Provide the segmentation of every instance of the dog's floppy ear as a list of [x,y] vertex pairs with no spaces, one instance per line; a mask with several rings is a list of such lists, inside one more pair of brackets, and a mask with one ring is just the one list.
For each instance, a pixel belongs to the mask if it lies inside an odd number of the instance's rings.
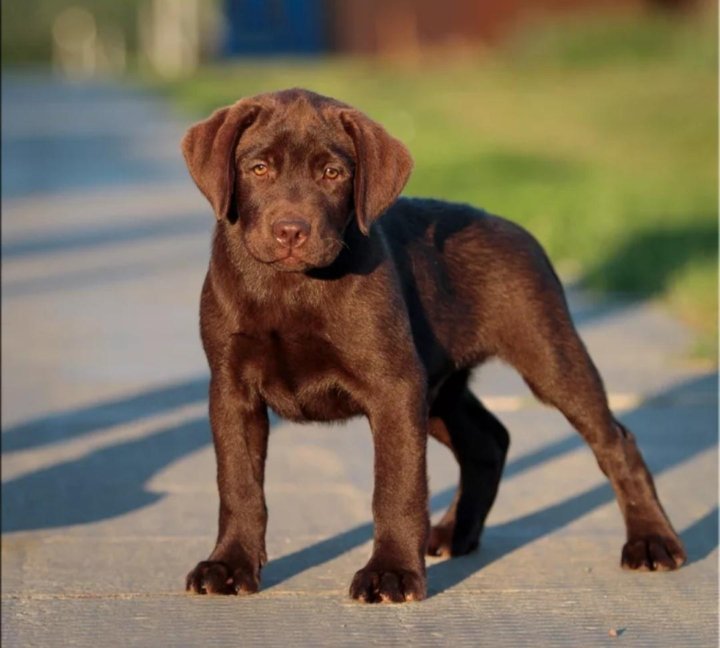
[[253,123],[261,109],[260,105],[244,98],[230,106],[215,111],[209,118],[194,125],[189,129],[183,138],[181,146],[187,166],[194,181],[213,207],[217,220],[230,217],[229,211],[233,202],[235,179],[235,169],[234,152],[242,132]]
[[381,126],[360,112],[352,109],[341,111],[340,118],[344,127],[354,143],[356,162],[354,184],[355,212],[359,228],[366,235],[373,221],[381,215],[397,198],[408,180],[413,166],[413,161],[407,148],[398,140],[389,135]]

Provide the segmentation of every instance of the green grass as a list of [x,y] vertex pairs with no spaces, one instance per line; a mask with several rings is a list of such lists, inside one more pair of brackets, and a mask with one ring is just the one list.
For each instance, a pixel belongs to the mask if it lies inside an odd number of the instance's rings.
[[264,60],[211,66],[180,82],[160,84],[181,109],[199,117],[240,97],[291,86],[306,87],[358,106],[410,146],[416,165],[406,193],[470,202],[522,223],[540,239],[563,274],[580,276],[590,289],[640,298],[662,298],[699,332],[698,354],[706,358],[717,358],[717,112],[716,15],[708,13],[693,17],[598,17],[531,26],[497,50],[452,55],[447,53],[412,62],[347,59],[311,60]]

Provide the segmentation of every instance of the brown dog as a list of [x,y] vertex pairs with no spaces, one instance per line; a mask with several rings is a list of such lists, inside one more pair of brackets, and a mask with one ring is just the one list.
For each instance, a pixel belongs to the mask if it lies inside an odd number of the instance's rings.
[[[405,147],[363,114],[338,101],[296,89],[241,100],[189,129],[182,143],[183,152],[192,177],[214,208],[217,220],[209,269],[201,297],[201,334],[211,371],[210,416],[217,460],[220,507],[218,539],[212,554],[187,576],[187,589],[200,593],[245,593],[258,591],[265,554],[266,513],[263,488],[268,432],[268,408],[293,421],[329,421],[368,416],[375,446],[374,549],[368,564],[356,573],[349,590],[352,597],[367,602],[417,600],[426,597],[425,554],[461,555],[475,548],[498,487],[509,443],[507,431],[467,388],[470,369],[494,355],[515,366],[539,399],[558,408],[587,441],[614,489],[628,529],[621,564],[630,569],[670,570],[685,562],[685,552],[657,498],[652,478],[631,435],[610,413],[602,382],[570,319],[560,283],[540,245],[521,227],[471,207],[430,200],[397,199],[411,172],[412,160]],[[461,478],[456,497],[439,525],[429,530],[426,455],[427,433],[444,443],[460,462]]]

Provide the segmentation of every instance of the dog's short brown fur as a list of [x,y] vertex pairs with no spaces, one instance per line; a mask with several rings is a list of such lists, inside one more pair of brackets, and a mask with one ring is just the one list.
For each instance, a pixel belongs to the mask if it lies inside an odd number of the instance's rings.
[[[213,206],[217,219],[209,269],[201,297],[201,335],[211,370],[210,415],[217,460],[220,507],[218,540],[212,554],[188,575],[187,588],[197,593],[245,593],[258,591],[265,554],[266,513],[263,488],[268,432],[268,408],[293,421],[333,421],[361,415],[368,416],[375,446],[374,549],[368,564],[356,573],[349,590],[352,597],[367,602],[416,600],[426,597],[425,554],[458,556],[474,549],[497,491],[510,439],[504,427],[467,388],[470,370],[492,356],[514,365],[540,400],[558,408],[587,441],[614,489],[628,529],[621,562],[629,569],[672,570],[686,561],[683,547],[658,501],[653,482],[631,434],[610,413],[602,382],[570,319],[561,285],[540,245],[521,227],[471,207],[430,200],[397,199],[413,167],[407,149],[367,116],[338,101],[296,89],[241,100],[189,129],[181,145],[192,177]],[[426,460],[427,433],[446,445],[457,458],[462,475],[455,499],[438,526],[429,529]]]

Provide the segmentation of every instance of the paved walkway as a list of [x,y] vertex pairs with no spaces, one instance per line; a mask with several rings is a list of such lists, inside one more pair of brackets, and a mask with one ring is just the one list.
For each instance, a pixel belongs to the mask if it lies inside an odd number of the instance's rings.
[[[184,575],[211,548],[217,526],[214,463],[205,411],[206,368],[197,333],[197,301],[208,253],[212,215],[183,169],[178,144],[184,125],[158,102],[114,86],[69,86],[43,79],[9,77],[3,86],[2,351],[2,640],[4,646],[368,645],[505,646],[717,646],[717,375],[685,361],[691,335],[654,304],[597,304],[574,292],[570,299],[583,336],[604,374],[615,408],[639,438],[670,516],[687,544],[689,565],[675,574],[628,574],[618,568],[623,532],[618,509],[591,455],[559,415],[534,403],[518,377],[498,364],[479,372],[474,387],[510,428],[514,441],[506,474],[479,553],[462,559],[429,561],[429,600],[419,604],[365,607],[347,600],[347,585],[370,553],[371,446],[365,421],[332,427],[277,424],[271,436],[267,481],[270,521],[263,593],[251,598],[194,597],[183,593]],[[450,499],[457,472],[446,450],[431,444],[432,512],[439,513]]]

